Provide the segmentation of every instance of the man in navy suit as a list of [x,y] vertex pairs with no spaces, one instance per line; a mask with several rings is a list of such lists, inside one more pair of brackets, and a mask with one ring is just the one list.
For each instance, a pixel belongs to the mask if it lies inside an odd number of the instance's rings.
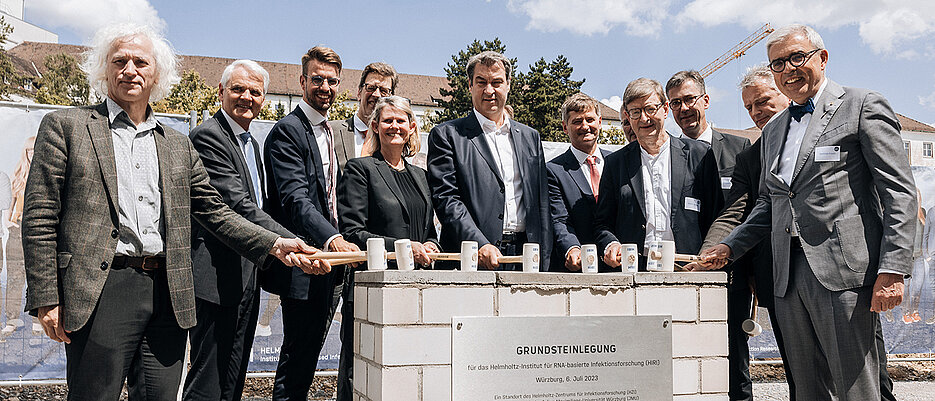
[[[562,105],[562,125],[564,132],[568,135],[571,145],[567,151],[556,157],[547,163],[550,204],[552,215],[555,240],[550,271],[580,271],[582,267],[580,245],[585,244],[594,244],[594,214],[599,193],[600,178],[603,170],[605,157],[611,153],[597,148],[602,123],[598,101],[582,93],[578,93],[569,97]],[[605,263],[601,262],[599,268],[609,270]]]
[[[663,126],[669,110],[661,83],[645,78],[640,78],[627,85],[620,114],[629,119],[637,140],[607,157],[599,190],[600,194],[595,218],[596,240],[599,250],[603,248],[604,262],[614,269],[621,265],[622,243],[634,243],[643,248],[653,241],[665,240],[674,241],[678,253],[695,254],[700,250],[704,236],[723,204],[714,154],[709,146],[698,141],[669,136]],[[645,265],[645,251],[641,259],[641,265]]]
[[503,255],[519,255],[524,242],[539,243],[542,270],[547,270],[553,241],[544,156],[538,131],[508,118],[504,108],[510,88],[512,63],[498,52],[486,51],[471,57],[467,66],[473,110],[465,117],[445,122],[432,129],[428,141],[428,181],[432,191],[433,206],[442,225],[440,242],[445,251],[459,251],[461,241],[477,241],[479,248],[479,266],[485,269],[515,270],[519,265],[499,265],[498,258]]
[[[267,162],[268,201],[265,208],[276,221],[308,242],[330,251],[359,251],[358,247],[343,239],[337,228],[336,197],[335,189],[340,172],[333,133],[327,119],[328,111],[336,96],[342,66],[340,58],[331,48],[318,46],[309,50],[302,58],[302,74],[299,78],[303,91],[303,98],[296,109],[277,123],[269,133],[264,150]],[[267,269],[261,277],[261,284],[265,290],[281,296],[284,336],[273,391],[273,400],[306,399],[316,368],[319,354],[332,319],[334,298],[341,295],[345,266],[341,264],[325,275],[315,276],[305,274],[299,269]]]

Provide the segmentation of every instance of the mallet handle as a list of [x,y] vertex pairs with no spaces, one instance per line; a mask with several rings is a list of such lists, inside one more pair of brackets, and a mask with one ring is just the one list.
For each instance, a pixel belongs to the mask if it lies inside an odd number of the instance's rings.
[[427,253],[428,257],[432,260],[455,261],[460,261],[460,253]]
[[[678,254],[674,254],[674,261],[681,262],[696,262],[703,261],[701,257],[696,255]],[[662,260],[662,254],[657,251],[652,251],[649,253],[649,257],[654,260]]]
[[522,256],[500,256],[502,257],[498,258],[498,263],[522,263]]

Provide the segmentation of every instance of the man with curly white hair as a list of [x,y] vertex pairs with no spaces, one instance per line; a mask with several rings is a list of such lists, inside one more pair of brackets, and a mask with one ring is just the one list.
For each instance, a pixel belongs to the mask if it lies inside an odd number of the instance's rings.
[[23,222],[23,240],[27,277],[27,310],[38,317],[48,337],[65,344],[69,400],[117,400],[126,379],[131,400],[176,400],[181,375],[187,330],[196,323],[190,248],[192,220],[259,266],[265,266],[271,254],[289,266],[297,265],[310,273],[323,273],[331,268],[325,263],[312,262],[303,254],[317,251],[298,239],[285,239],[250,222],[227,207],[211,184],[201,160],[187,137],[157,121],[148,103],[164,97],[178,80],[177,57],[168,42],[149,27],[121,25],[99,30],[83,65],[91,84],[106,100],[98,105],[56,111],[45,116],[38,131],[32,167],[26,183]]

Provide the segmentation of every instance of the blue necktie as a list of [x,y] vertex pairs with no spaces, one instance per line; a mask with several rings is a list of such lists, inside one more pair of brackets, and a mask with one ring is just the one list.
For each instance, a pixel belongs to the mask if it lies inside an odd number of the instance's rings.
[[263,196],[260,185],[259,171],[252,139],[252,135],[248,132],[245,132],[239,135],[243,145],[243,149],[248,170],[249,170],[258,207],[262,208]]
[[790,115],[795,121],[800,122],[802,117],[806,114],[811,114],[814,110],[814,103],[810,97],[805,104],[801,105],[791,104],[789,107]]

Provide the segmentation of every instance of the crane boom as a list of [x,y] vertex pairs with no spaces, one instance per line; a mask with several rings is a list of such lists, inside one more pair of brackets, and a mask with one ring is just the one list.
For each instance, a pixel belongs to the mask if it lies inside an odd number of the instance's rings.
[[765,38],[774,31],[768,22],[742,41],[713,61],[704,67],[699,71],[702,77],[707,77],[731,61],[744,55],[747,50]]

